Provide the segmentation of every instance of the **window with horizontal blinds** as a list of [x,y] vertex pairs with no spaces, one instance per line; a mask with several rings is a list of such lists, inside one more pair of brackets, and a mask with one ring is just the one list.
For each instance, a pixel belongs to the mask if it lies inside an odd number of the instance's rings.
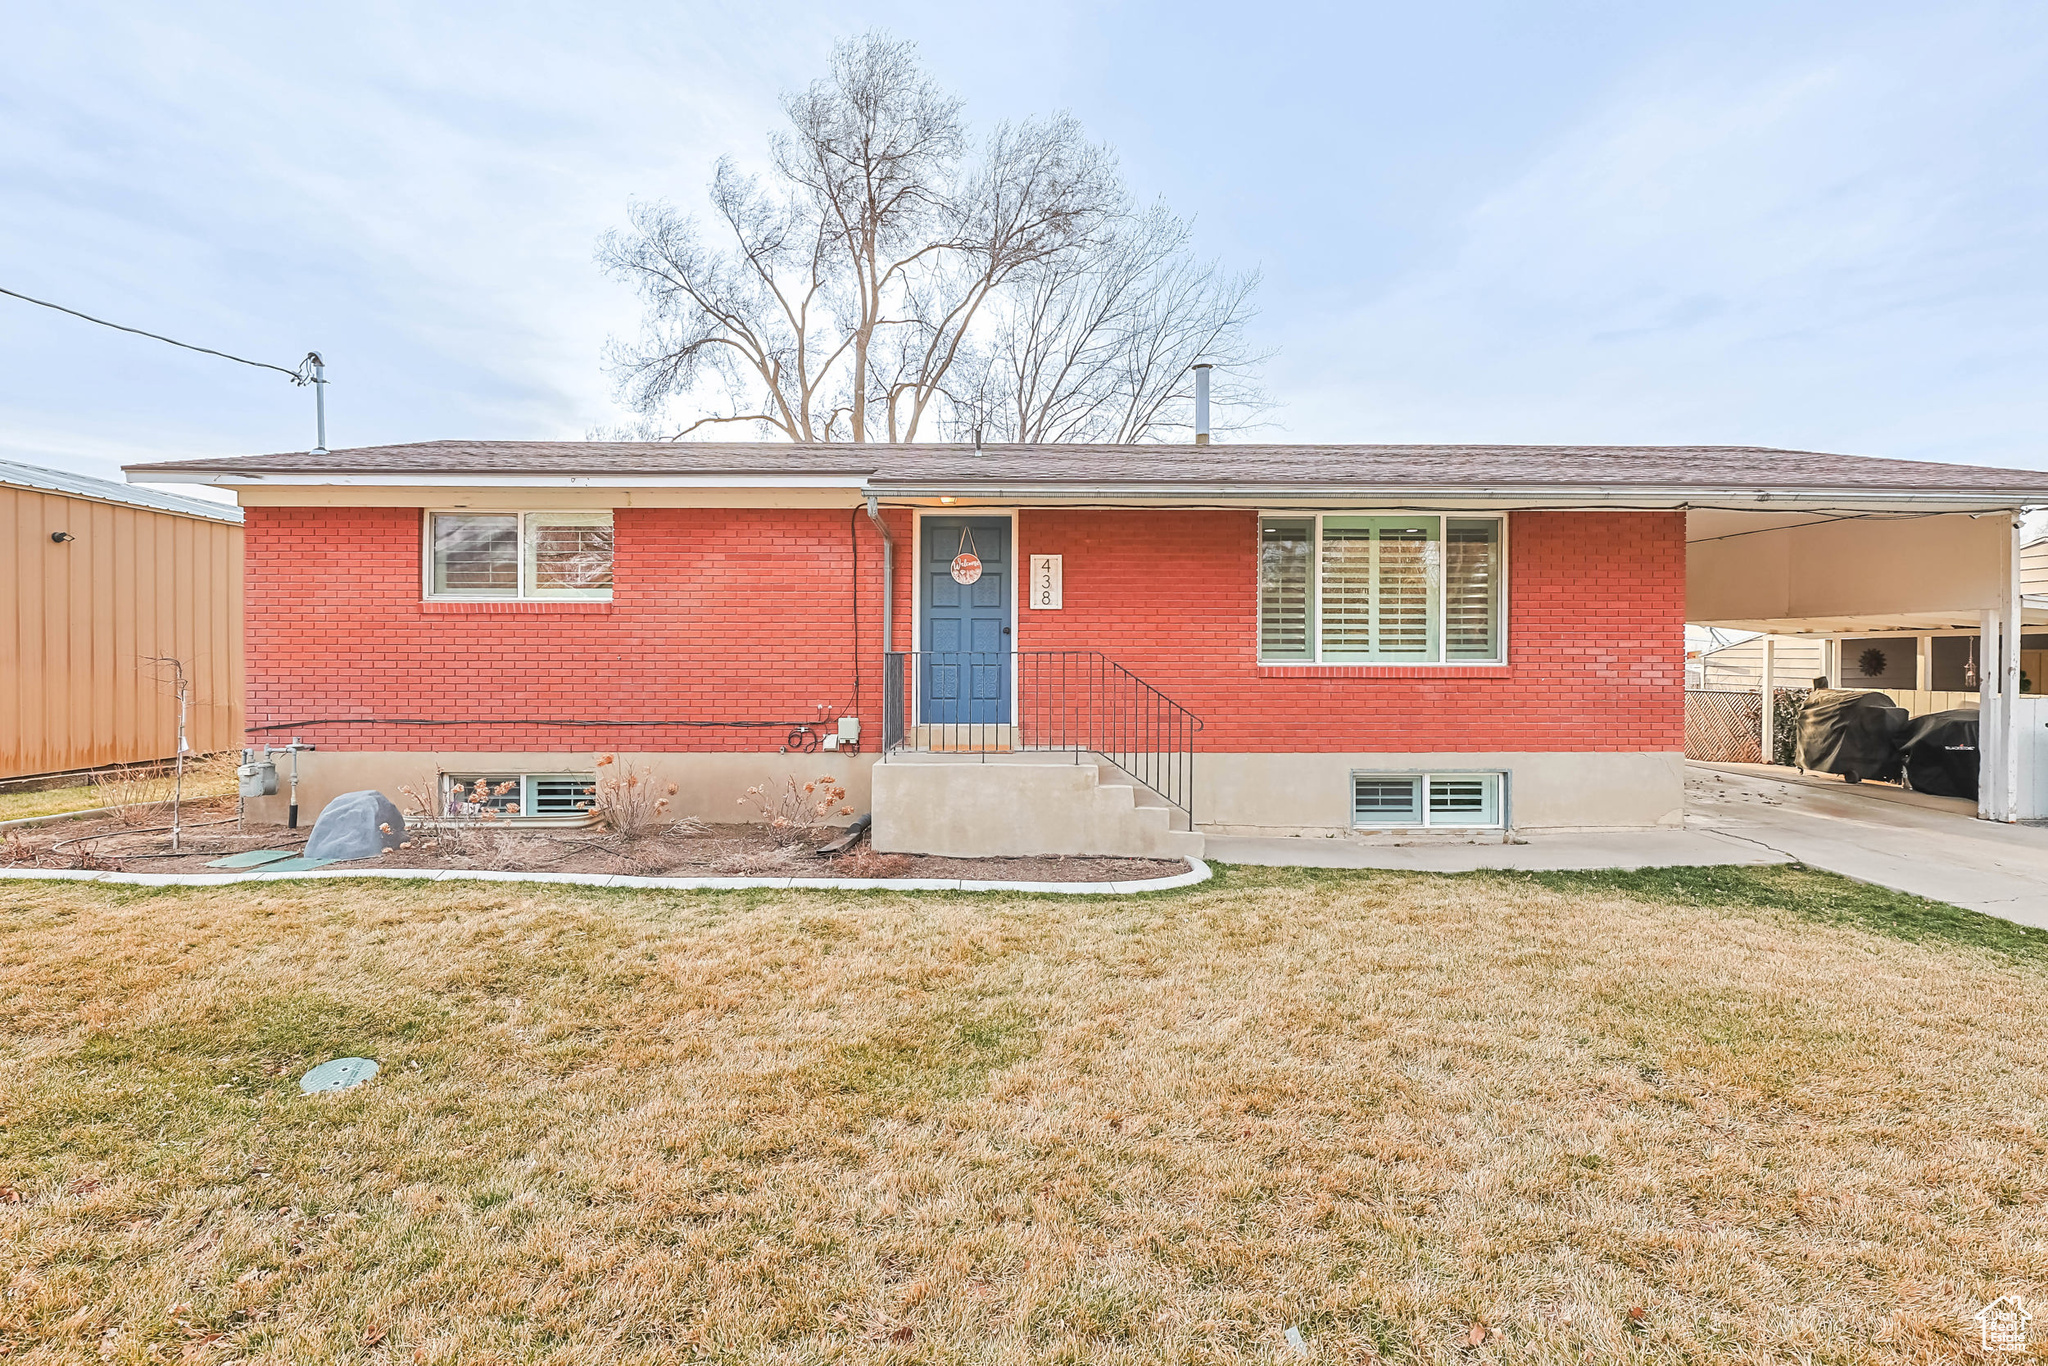
[[1506,776],[1502,772],[1400,773],[1353,772],[1352,777],[1353,825],[1361,829],[1424,828],[1498,828],[1504,825],[1502,795]]
[[1423,808],[1420,798],[1422,775],[1359,774],[1354,777],[1353,790],[1354,825],[1367,827],[1421,825]]
[[513,598],[519,596],[519,517],[515,514],[438,514],[433,518],[431,591],[436,595]]
[[527,519],[526,552],[526,592],[533,597],[608,597],[612,586],[613,531],[609,515],[586,516],[530,514]]
[[471,773],[442,775],[442,815],[447,818],[506,819],[514,818],[586,820],[594,804],[595,778],[590,774]]
[[1500,657],[1500,520],[1493,518],[1450,518],[1446,523],[1443,592],[1445,657],[1452,660],[1492,660]]
[[525,809],[533,815],[547,817],[580,817],[594,806],[595,779],[587,775],[529,775],[526,779],[529,798]]
[[1260,615],[1260,654],[1263,659],[1312,659],[1311,625],[1313,598],[1315,519],[1267,519],[1261,523],[1259,557]]
[[1497,773],[1460,774],[1433,774],[1428,777],[1428,824],[1433,827],[1446,826],[1491,827],[1500,825],[1499,798],[1501,775]]
[[1332,514],[1315,517],[1267,517],[1260,521],[1260,658],[1267,661],[1390,664],[1497,661],[1503,658],[1503,524],[1500,518]]
[[427,519],[427,596],[463,600],[494,599],[610,599],[613,579],[613,520],[610,511],[589,512],[519,513],[432,512]]

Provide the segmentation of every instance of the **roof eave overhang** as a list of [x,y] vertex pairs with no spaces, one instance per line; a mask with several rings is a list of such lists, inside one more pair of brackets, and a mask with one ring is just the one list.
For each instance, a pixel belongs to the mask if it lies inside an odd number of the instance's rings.
[[1711,507],[1763,512],[1814,509],[1883,512],[1995,512],[2048,503],[2048,488],[2027,492],[1845,488],[1770,489],[1687,486],[1522,485],[1510,488],[1435,484],[1220,484],[973,482],[896,481],[876,479],[866,487],[880,498],[922,501],[939,498],[1001,504],[1063,503],[1184,505],[1191,502],[1228,505],[1454,503],[1460,506],[1674,509]]
[[276,487],[617,489],[842,490],[906,501],[954,500],[988,504],[1217,506],[1454,504],[1460,507],[1670,509],[1709,507],[1741,511],[1995,512],[2048,503],[2048,489],[2007,491],[1817,487],[1761,489],[1735,487],[1573,484],[1523,485],[1252,483],[892,479],[861,471],[770,473],[758,471],[695,471],[683,473],[406,471],[290,471],[224,467],[176,470],[142,464],[123,469],[129,483],[183,483],[235,488]]
[[237,470],[163,471],[146,466],[124,467],[129,483],[175,482],[226,487],[422,487],[643,489],[654,488],[863,489],[868,485],[864,472],[785,474],[750,472],[694,472],[686,474],[544,473],[439,471],[411,472],[318,472]]

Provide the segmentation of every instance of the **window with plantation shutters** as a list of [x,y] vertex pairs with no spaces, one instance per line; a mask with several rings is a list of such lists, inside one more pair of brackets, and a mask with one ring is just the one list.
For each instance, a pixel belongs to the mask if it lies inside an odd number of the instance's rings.
[[1313,594],[1315,519],[1267,519],[1261,525],[1259,565],[1260,585],[1260,649],[1262,659],[1312,659],[1310,624]]
[[1492,660],[1499,657],[1500,520],[1451,518],[1446,523],[1443,588],[1445,657],[1451,660]]
[[1503,659],[1503,521],[1492,517],[1374,516],[1332,513],[1314,517],[1270,517],[1260,520],[1260,658],[1270,662],[1403,664],[1499,662]]
[[1401,519],[1325,516],[1322,529],[1320,658],[1333,662],[1426,663],[1435,658],[1435,609],[1439,525],[1437,519]]

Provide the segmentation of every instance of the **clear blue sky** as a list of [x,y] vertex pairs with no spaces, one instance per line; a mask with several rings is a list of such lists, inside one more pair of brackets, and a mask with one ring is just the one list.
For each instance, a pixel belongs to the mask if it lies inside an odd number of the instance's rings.
[[[2048,7],[2030,3],[1126,5],[385,5],[23,4],[10,6],[0,64],[0,285],[287,367],[315,347],[331,362],[331,446],[449,437],[572,438],[617,418],[598,359],[606,335],[633,327],[634,302],[592,266],[593,242],[637,195],[694,204],[720,152],[759,157],[781,91],[821,74],[832,39],[875,24],[911,38],[981,120],[1068,108],[1119,150],[1132,187],[1196,218],[1203,250],[1266,273],[1259,337],[1279,352],[1266,374],[1287,441],[1740,442],[2047,468]],[[282,378],[179,352],[0,298],[0,456],[110,476],[123,461],[308,447],[312,404]]]

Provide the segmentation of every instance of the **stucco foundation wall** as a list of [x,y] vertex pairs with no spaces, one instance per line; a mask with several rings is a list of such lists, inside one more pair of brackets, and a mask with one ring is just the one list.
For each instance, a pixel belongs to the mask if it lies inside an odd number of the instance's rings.
[[[752,818],[752,809],[739,803],[747,787],[766,783],[779,790],[790,776],[806,781],[829,774],[848,790],[846,802],[858,814],[869,810],[872,755],[848,756],[825,752],[797,755],[724,752],[668,753],[619,752],[618,762],[637,769],[644,765],[656,781],[674,781],[679,787],[670,809],[678,818],[693,817],[715,823],[742,823]],[[594,771],[596,753],[325,751],[316,750],[299,755],[301,825],[310,825],[327,802],[345,792],[367,789],[382,791],[406,810],[410,804],[398,791],[401,786],[433,781],[440,773],[545,773]],[[275,796],[250,800],[245,808],[250,823],[283,825],[287,819],[290,755],[278,754],[279,790]],[[833,823],[843,824],[851,818],[834,816]]]
[[1438,751],[1434,752],[1321,754],[1202,754],[1196,759],[1195,814],[1199,828],[1212,834],[1284,834],[1351,829],[1351,776],[1354,771],[1500,770],[1508,774],[1509,820],[1517,830],[1677,827],[1683,824],[1683,752],[1561,753]]

